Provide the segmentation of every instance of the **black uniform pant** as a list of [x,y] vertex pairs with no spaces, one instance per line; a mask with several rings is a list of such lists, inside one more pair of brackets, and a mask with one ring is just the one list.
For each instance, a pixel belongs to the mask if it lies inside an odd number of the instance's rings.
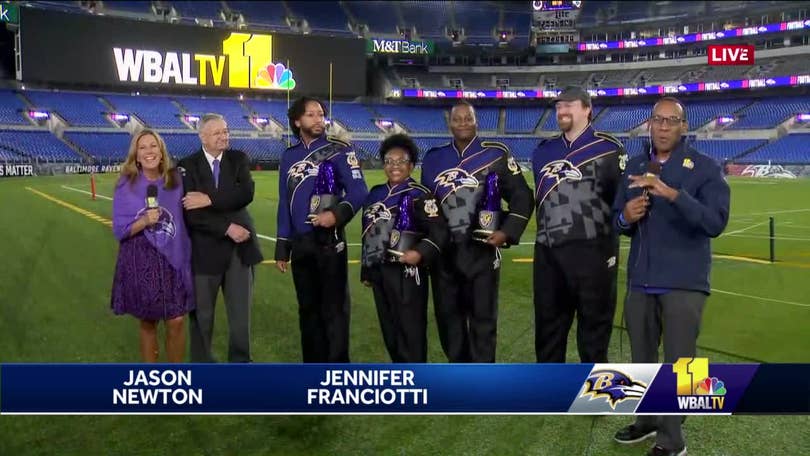
[[299,306],[299,322],[304,363],[349,363],[349,339],[350,305],[347,271],[347,251],[345,242],[341,244],[324,244],[316,241],[314,235],[306,235],[292,242],[291,269]]
[[396,363],[425,363],[427,359],[427,338],[426,334],[427,322],[428,280],[427,269],[395,263],[384,263],[370,269],[370,279],[384,342],[392,361]]
[[537,362],[564,363],[566,359],[567,338],[576,313],[577,318],[577,346],[581,363],[608,363],[607,353],[616,305],[616,290],[618,255],[618,243],[613,237],[593,240],[572,242],[555,247],[550,247],[536,243],[533,266],[535,321],[535,345]]
[[454,245],[449,247],[432,271],[433,294],[435,311],[441,344],[449,362],[464,362],[487,363],[495,362],[498,308],[498,292],[500,265],[500,255],[495,247],[476,241],[470,241],[462,245]]

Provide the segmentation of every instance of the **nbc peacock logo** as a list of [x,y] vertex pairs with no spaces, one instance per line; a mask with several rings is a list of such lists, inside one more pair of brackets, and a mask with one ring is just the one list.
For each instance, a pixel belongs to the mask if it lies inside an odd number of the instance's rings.
[[709,364],[707,358],[680,358],[673,365],[673,371],[676,375],[676,390],[678,406],[680,410],[708,410],[723,411],[724,401],[727,390],[724,382],[717,377],[709,375]]
[[279,90],[293,90],[296,84],[291,70],[287,68],[281,63],[275,64],[271,62],[265,68],[261,68],[258,73],[255,82],[257,88]]

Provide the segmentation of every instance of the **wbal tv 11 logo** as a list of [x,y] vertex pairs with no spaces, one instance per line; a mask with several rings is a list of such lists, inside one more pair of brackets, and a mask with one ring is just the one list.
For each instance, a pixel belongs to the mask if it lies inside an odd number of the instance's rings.
[[293,90],[296,84],[291,70],[280,63],[272,63],[272,35],[242,33],[232,32],[222,42],[222,55],[182,52],[162,52],[150,50],[114,47],[113,51],[118,79],[122,82],[134,82],[209,86],[222,87],[224,74],[228,75],[228,87],[277,90]]
[[723,410],[726,391],[724,382],[716,377],[709,377],[709,364],[707,358],[680,358],[673,366],[673,371],[677,376],[677,398],[679,410],[710,410],[719,411]]

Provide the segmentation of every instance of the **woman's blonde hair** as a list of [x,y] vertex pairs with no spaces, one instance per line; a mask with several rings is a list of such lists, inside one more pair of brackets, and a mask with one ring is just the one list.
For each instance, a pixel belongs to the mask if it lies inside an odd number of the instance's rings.
[[144,129],[133,136],[126,159],[121,168],[121,176],[127,178],[130,183],[134,183],[140,172],[140,165],[137,161],[137,153],[138,141],[145,136],[150,135],[154,137],[157,142],[160,151],[161,157],[158,169],[164,180],[164,188],[171,189],[177,185],[177,176],[173,169],[171,160],[168,154],[165,142],[157,132],[149,129]]

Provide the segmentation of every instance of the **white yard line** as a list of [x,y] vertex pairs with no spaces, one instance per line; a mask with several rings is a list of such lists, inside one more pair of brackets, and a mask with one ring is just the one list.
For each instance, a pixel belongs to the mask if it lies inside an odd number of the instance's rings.
[[719,237],[730,236],[747,231],[749,230],[769,223],[767,220],[753,225],[751,225],[745,228],[721,234],[721,236]]
[[[733,237],[745,238],[758,239],[771,239],[770,236],[764,235],[748,235],[734,234],[730,234],[726,236]],[[790,237],[780,236],[782,237],[775,237],[772,239],[779,241],[800,241],[805,242],[810,241],[810,238]]]
[[793,213],[810,212],[810,209],[795,209],[791,210],[787,210],[771,211],[755,213],[752,213],[740,215],[740,217],[754,216],[763,215],[773,215],[780,214]]
[[[82,193],[89,195],[92,195],[92,193],[87,191],[71,187],[64,185],[60,187],[70,190]],[[107,196],[96,193],[96,197],[112,201],[112,198]]]
[[712,287],[711,291],[716,293],[729,295],[763,301],[780,303],[790,305],[807,308],[810,308],[810,304],[782,300],[739,293],[716,289]]

